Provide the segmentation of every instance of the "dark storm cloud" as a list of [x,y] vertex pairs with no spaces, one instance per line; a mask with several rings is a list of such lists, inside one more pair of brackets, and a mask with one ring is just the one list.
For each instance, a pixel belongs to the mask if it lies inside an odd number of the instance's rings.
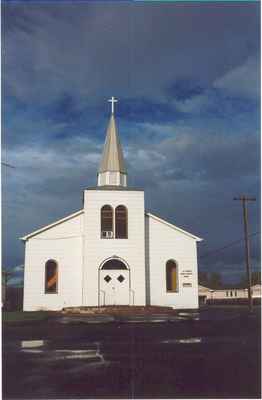
[[[232,201],[234,196],[243,193],[259,195],[259,23],[259,5],[254,3],[246,4],[159,4],[103,2],[32,2],[21,2],[4,3],[3,10],[3,161],[15,165],[16,169],[3,169],[3,181],[4,265],[21,265],[23,258],[23,246],[16,241],[18,237],[82,207],[82,188],[96,185],[96,173],[101,153],[109,111],[106,99],[112,95],[120,98],[117,108],[118,124],[128,169],[130,185],[145,187],[147,208],[205,239],[200,248],[200,256],[242,236],[241,206]],[[227,279],[236,279],[238,272],[243,269],[241,245],[218,254],[215,258],[200,258],[200,268],[210,270],[219,269]],[[250,206],[250,231],[258,230],[258,204]],[[253,265],[258,266],[259,257],[258,244],[252,244]]]
[[259,141],[257,136],[238,135],[231,137],[227,134],[215,133],[211,133],[205,134],[204,132],[196,133],[193,135],[182,135],[176,139],[170,139],[166,140],[160,145],[161,153],[170,159],[170,164],[165,165],[170,172],[175,165],[173,177],[169,175],[169,179],[180,179],[176,175],[176,171],[181,174],[181,178],[191,180],[195,178],[201,183],[201,181],[213,181],[238,179],[240,175],[244,177],[259,175]]
[[259,17],[257,4],[229,5],[214,4],[196,5],[150,4],[116,3],[72,3],[68,2],[61,4],[35,3],[28,6],[22,3],[6,4],[4,10],[4,72],[7,91],[22,101],[32,101],[32,97],[40,103],[49,103],[65,94],[82,99],[83,104],[98,101],[113,92],[124,98],[145,96],[158,99],[164,96],[163,89],[168,90],[179,78],[196,80],[198,85],[209,85],[235,68],[245,63],[248,58],[257,52],[259,47],[258,32]]

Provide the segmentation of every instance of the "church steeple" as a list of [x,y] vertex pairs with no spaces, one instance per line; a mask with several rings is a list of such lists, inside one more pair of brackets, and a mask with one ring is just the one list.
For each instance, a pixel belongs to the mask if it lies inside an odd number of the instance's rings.
[[103,153],[98,173],[98,186],[126,186],[127,173],[125,168],[123,154],[118,134],[114,116],[114,103],[118,101],[113,97],[108,101],[112,103],[111,115],[109,123],[107,130]]

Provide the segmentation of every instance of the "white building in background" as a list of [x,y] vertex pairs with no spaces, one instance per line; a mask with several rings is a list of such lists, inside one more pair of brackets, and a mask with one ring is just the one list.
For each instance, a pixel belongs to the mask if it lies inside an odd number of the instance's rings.
[[127,173],[114,117],[114,104],[116,100],[112,97],[112,113],[107,130],[103,154],[99,169],[97,186],[84,190],[83,209],[27,235],[21,238],[25,243],[24,300],[24,311],[43,310],[60,310],[65,307],[121,305],[150,305],[169,306],[181,309],[198,309],[197,242],[203,240],[152,214],[145,211],[143,189],[127,187]]
[[[207,301],[226,300],[235,300],[248,299],[248,289],[246,288],[234,288],[216,289],[212,289],[199,285],[199,299],[201,303],[206,303]],[[261,284],[256,284],[251,287],[252,297],[253,299],[257,299],[261,298]]]
[[261,284],[255,284],[257,285],[253,285],[252,288],[252,296],[254,299],[259,298],[261,298]]

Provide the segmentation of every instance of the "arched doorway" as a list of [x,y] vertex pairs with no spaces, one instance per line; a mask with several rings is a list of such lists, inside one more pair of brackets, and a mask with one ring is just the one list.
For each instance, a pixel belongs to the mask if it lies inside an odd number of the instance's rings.
[[99,306],[108,305],[130,305],[130,271],[129,267],[125,261],[115,256],[104,261],[101,265],[99,269]]

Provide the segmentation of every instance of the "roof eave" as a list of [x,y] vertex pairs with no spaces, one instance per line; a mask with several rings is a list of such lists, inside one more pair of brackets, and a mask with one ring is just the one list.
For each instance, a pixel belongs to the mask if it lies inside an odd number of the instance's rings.
[[44,226],[41,228],[35,231],[24,236],[18,239],[25,242],[32,237],[37,235],[61,223],[65,222],[70,219],[75,217],[83,213],[85,211],[82,209],[59,220],[58,220],[51,224]]
[[196,242],[200,242],[205,240],[192,234],[182,229],[159,217],[154,215],[154,214],[147,212],[145,212],[146,215],[153,218],[158,221],[163,223],[172,228],[190,237],[196,241]]

